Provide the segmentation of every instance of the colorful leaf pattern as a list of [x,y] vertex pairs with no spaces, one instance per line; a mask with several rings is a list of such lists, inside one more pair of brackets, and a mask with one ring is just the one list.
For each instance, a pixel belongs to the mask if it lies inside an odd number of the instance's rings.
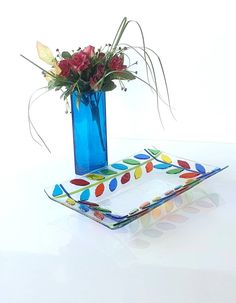
[[[194,163],[184,160],[174,158],[155,149],[144,149],[147,154],[143,153],[134,154],[134,156],[120,161],[123,163],[115,163],[110,166],[69,181],[70,185],[78,189],[71,193],[67,192],[66,187],[61,184],[56,184],[51,192],[51,196],[58,200],[65,197],[64,204],[67,203],[68,207],[79,210],[84,213],[88,213],[88,217],[92,215],[98,220],[103,221],[107,218],[117,223],[110,223],[109,227],[116,228],[124,225],[139,217],[149,211],[165,203],[170,197],[174,197],[194,186],[215,173],[221,171],[220,167],[207,173],[206,167],[199,163]],[[124,185],[130,181],[139,179],[144,175],[154,170],[152,169],[160,170],[160,174],[175,175],[182,179],[186,180],[184,184],[178,185],[167,191],[161,196],[155,198],[150,201],[143,202],[139,207],[132,210],[126,215],[114,214],[109,210],[99,206],[99,204],[89,201],[91,194],[97,198],[101,196],[106,192],[113,192],[119,187]],[[80,198],[77,202],[73,198],[73,193],[78,192]],[[166,207],[169,207],[167,202]]]

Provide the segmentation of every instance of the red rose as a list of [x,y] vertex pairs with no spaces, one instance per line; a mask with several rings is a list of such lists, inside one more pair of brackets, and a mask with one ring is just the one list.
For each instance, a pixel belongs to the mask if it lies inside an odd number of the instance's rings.
[[61,70],[60,75],[64,77],[68,77],[70,73],[71,66],[70,65],[70,60],[68,59],[64,59],[66,60],[61,60],[58,64],[58,65]]
[[82,51],[78,52],[80,53],[75,53],[70,61],[71,67],[74,71],[78,72],[82,72],[84,70],[89,66],[90,62],[86,53]]
[[105,69],[104,65],[100,64],[97,66],[97,69],[95,75],[96,76],[98,80],[102,78],[104,74],[105,70]]
[[95,76],[90,77],[89,83],[90,81],[90,87],[94,90],[99,90],[100,85],[98,84],[97,86],[97,82],[103,77],[105,70],[105,69],[104,65],[101,64],[97,66],[97,69],[95,74],[93,75]]
[[86,47],[85,47],[83,51],[85,53],[86,53],[89,58],[93,57],[95,54],[95,47],[94,47],[90,45]]
[[124,65],[123,66],[124,61],[124,57],[120,55],[121,56],[115,55],[114,55],[109,62],[108,65],[111,70],[121,71],[125,69],[128,66]]

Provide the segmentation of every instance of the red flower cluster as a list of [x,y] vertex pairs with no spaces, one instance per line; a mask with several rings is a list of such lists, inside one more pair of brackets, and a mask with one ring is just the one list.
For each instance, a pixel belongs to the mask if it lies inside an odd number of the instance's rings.
[[111,59],[108,65],[111,70],[121,71],[127,68],[127,66],[122,64],[125,62],[124,61],[124,56],[120,55],[121,56],[115,55],[111,58]]
[[60,75],[64,77],[68,77],[70,73],[71,66],[70,64],[70,60],[68,59],[64,59],[66,60],[61,60],[58,64],[58,65],[61,70]]
[[[91,62],[91,58],[93,58],[95,54],[95,49],[94,47],[90,45],[85,48],[79,52],[78,52],[74,54],[69,58],[61,60],[58,64],[61,70],[60,76],[67,77],[70,75],[70,71],[72,70],[76,72],[80,73],[87,69],[90,66]],[[125,70],[128,67],[122,63],[124,63],[124,57],[123,55],[119,55],[115,54],[109,61],[107,65],[110,71],[117,71],[117,72]],[[93,87],[96,82],[100,79],[101,79],[104,74],[105,70],[105,66],[101,64],[100,63],[97,67],[96,72],[90,79],[91,87]],[[102,52],[98,54],[98,60],[103,60],[105,56],[106,55]]]
[[61,59],[57,63],[60,69],[59,73],[56,75],[60,78],[55,80],[55,85],[52,81],[50,85],[54,84],[56,88],[63,86],[64,80],[70,93],[69,87],[71,85],[71,90],[77,89],[80,93],[91,90],[97,91],[98,90],[102,90],[106,91],[113,90],[116,86],[113,80],[132,80],[135,78],[131,72],[129,72],[127,67],[124,63],[124,49],[113,50],[110,45],[106,45],[106,48],[95,50],[94,46],[89,45],[83,49],[76,51],[71,54],[66,51],[60,53],[57,49],[58,55]]
[[90,82],[90,87],[95,90],[97,90],[99,87],[100,86],[96,83],[104,76],[105,70],[105,69],[104,65],[100,64],[97,66],[96,73],[95,72],[94,76],[90,77],[89,84]]
[[78,52],[80,53],[75,53],[72,57],[70,61],[71,68],[76,72],[81,72],[88,68],[90,62],[86,53],[82,51]]
[[90,45],[86,47],[85,47],[83,51],[85,53],[86,53],[89,58],[92,58],[95,54],[95,47]]
[[94,56],[94,47],[92,46],[87,46],[84,50],[77,53],[73,54],[71,58],[65,59],[60,61],[58,64],[61,70],[60,76],[67,77],[70,75],[70,71],[72,70],[79,73],[83,71],[88,68],[90,64],[90,60],[89,59]]

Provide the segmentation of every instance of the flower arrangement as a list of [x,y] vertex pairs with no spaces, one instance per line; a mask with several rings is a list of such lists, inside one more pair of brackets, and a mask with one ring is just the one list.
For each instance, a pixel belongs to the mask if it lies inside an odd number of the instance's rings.
[[[90,45],[82,49],[80,47],[75,51],[70,52],[66,51],[60,52],[58,48],[56,57],[48,47],[37,41],[37,49],[39,58],[52,67],[49,72],[22,55],[21,56],[42,70],[44,75],[48,82],[48,89],[63,90],[61,97],[65,99],[75,90],[80,94],[84,92],[101,90],[106,91],[111,91],[117,87],[113,80],[118,80],[122,90],[126,90],[123,81],[128,81],[138,79],[146,84],[156,93],[157,105],[160,97],[157,85],[155,69],[150,54],[154,54],[158,59],[164,78],[166,88],[168,104],[170,108],[169,94],[164,70],[159,56],[151,49],[146,47],[143,32],[141,26],[137,21],[129,20],[125,17],[122,21],[118,29],[112,44],[106,44],[104,48],[95,49],[95,47]],[[134,22],[138,25],[142,38],[142,47],[135,47],[125,43],[120,44],[121,38],[129,23]],[[129,56],[125,53],[129,50],[134,50],[141,58],[145,62],[147,79],[146,80],[137,76],[137,71],[130,71],[129,68],[138,62],[131,64]],[[129,62],[128,66],[124,64],[125,56]],[[152,84],[150,80],[151,75]]]
[[96,91],[100,90],[105,91],[112,91],[116,86],[113,80],[119,80],[121,84],[123,80],[133,80],[135,77],[132,72],[128,71],[127,67],[124,63],[124,55],[125,47],[112,50],[112,44],[106,45],[104,49],[95,50],[95,47],[90,45],[83,49],[79,49],[75,52],[70,53],[67,51],[60,52],[57,48],[57,56],[55,58],[49,49],[38,41],[37,43],[37,48],[39,56],[45,62],[50,64],[53,68],[48,72],[44,71],[44,75],[48,81],[48,88],[57,90],[64,89],[62,96],[65,100],[74,90],[77,90],[79,94],[92,90]]
[[[117,86],[115,82],[119,82],[121,89],[125,91],[128,90],[123,82],[137,79],[146,84],[154,92],[157,103],[157,108],[161,124],[163,125],[160,113],[159,104],[159,100],[163,101],[169,108],[172,114],[167,83],[161,60],[157,53],[146,46],[143,32],[139,23],[133,20],[129,20],[125,17],[122,21],[111,44],[107,44],[102,48],[97,49],[92,45],[69,52],[56,50],[56,56],[54,56],[50,49],[41,43],[37,41],[37,49],[40,60],[41,59],[50,66],[49,71],[43,68],[23,55],[22,57],[37,67],[42,70],[44,76],[48,82],[47,91],[54,90],[62,92],[61,96],[66,102],[68,109],[68,97],[72,95],[74,91],[77,91],[77,102],[79,107],[81,94],[92,91],[96,92],[101,90],[105,92],[114,90]],[[141,34],[142,42],[142,46],[133,46],[129,44],[120,42],[123,35],[127,27],[131,22],[135,23],[138,27]],[[133,51],[144,63],[146,71],[146,78],[139,77],[137,72],[129,68],[139,62],[132,63],[127,51]],[[158,60],[159,66],[163,76],[167,99],[166,103],[159,94],[159,89],[157,83],[157,79],[152,56]],[[29,121],[31,136],[32,134],[32,127],[45,146],[46,145],[38,133],[31,120],[29,115]],[[30,111],[30,107],[33,100],[30,98],[28,110]]]

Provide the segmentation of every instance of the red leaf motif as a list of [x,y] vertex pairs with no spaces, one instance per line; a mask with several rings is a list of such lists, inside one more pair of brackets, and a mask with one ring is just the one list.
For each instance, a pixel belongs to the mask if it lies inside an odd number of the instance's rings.
[[104,214],[98,211],[95,211],[94,214],[94,216],[101,220],[103,220],[105,216],[104,215]]
[[147,173],[151,172],[153,169],[153,163],[152,162],[148,162],[145,167]]
[[193,178],[199,175],[199,173],[195,172],[188,172],[190,173],[185,173],[180,175],[179,177],[181,178],[185,178],[188,179]]
[[186,161],[180,160],[177,161],[179,165],[180,166],[186,169],[190,169],[190,166]]
[[129,181],[131,177],[129,172],[128,172],[124,174],[121,179],[121,184],[125,184],[125,183],[129,182]]
[[95,190],[95,196],[98,197],[102,195],[105,189],[105,187],[103,183],[102,183],[98,185]]
[[82,179],[74,179],[69,182],[71,183],[78,186],[86,186],[90,184],[91,183],[86,180]]

